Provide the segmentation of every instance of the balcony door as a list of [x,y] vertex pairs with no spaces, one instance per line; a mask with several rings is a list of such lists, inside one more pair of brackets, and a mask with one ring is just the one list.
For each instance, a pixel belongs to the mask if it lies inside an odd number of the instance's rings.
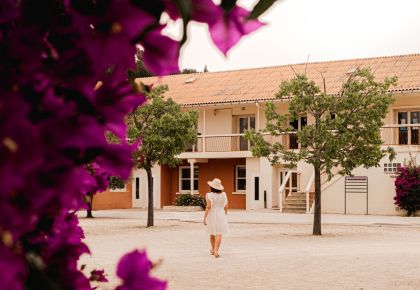
[[[255,117],[253,116],[248,116],[244,117],[239,117],[239,132],[240,134],[244,134],[246,130],[253,129],[255,129]],[[250,142],[246,140],[243,136],[240,136],[239,145],[239,149],[242,151],[246,151],[250,150]]]
[[[398,141],[400,145],[411,144],[416,144],[416,145],[420,144],[419,135],[419,127],[399,127]],[[420,111],[407,111],[403,112],[397,112],[398,120],[398,125],[404,125],[408,124],[412,125],[416,125],[420,124]]]
[[302,129],[303,128],[307,125],[307,118],[306,116],[302,116],[296,120],[290,122],[290,126],[291,126],[293,131],[289,136],[289,149],[298,149],[299,147],[298,142],[298,138],[296,133],[297,131]]

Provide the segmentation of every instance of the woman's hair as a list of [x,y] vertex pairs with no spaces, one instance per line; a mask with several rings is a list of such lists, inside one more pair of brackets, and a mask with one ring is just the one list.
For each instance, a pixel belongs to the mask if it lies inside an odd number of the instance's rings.
[[210,186],[210,191],[216,193],[220,193],[223,191],[214,188]]

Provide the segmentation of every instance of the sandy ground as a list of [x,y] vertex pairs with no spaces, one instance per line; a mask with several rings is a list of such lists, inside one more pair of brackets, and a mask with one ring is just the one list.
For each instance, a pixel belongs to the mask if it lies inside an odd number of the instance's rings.
[[225,237],[222,243],[220,259],[215,259],[209,253],[208,237],[202,224],[202,213],[171,213],[160,211],[156,212],[155,228],[146,228],[146,212],[139,210],[95,211],[96,218],[92,219],[81,218],[81,224],[85,231],[86,241],[92,252],[92,256],[82,256],[81,264],[87,264],[87,268],[104,268],[109,275],[110,283],[100,285],[100,289],[112,289],[119,283],[114,273],[116,264],[123,254],[136,248],[141,249],[146,248],[153,261],[163,259],[162,264],[153,271],[154,275],[168,281],[170,289],[195,290],[206,289],[420,289],[420,218],[324,215],[323,236],[319,237],[312,236],[312,215],[286,215],[274,211],[254,212],[237,211],[229,214],[231,234]]

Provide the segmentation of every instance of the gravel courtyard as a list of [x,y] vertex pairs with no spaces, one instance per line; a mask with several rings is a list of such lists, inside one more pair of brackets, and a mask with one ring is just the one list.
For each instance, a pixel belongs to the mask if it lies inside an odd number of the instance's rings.
[[104,268],[111,283],[99,285],[100,289],[111,289],[118,284],[118,278],[114,275],[117,261],[123,254],[136,248],[141,249],[146,248],[153,262],[162,259],[160,266],[153,271],[154,275],[168,281],[170,289],[194,290],[215,289],[420,289],[420,218],[415,218],[380,216],[357,216],[323,215],[323,237],[312,237],[312,215],[281,214],[275,211],[258,211],[254,212],[236,211],[229,212],[231,234],[223,239],[219,260],[209,254],[208,237],[202,224],[202,212],[183,213],[159,211],[155,212],[155,228],[146,228],[146,212],[142,209],[100,211],[93,212],[96,218],[80,220],[86,236],[86,241],[92,252],[91,256],[84,255],[80,264],[87,264],[87,270],[93,267]]

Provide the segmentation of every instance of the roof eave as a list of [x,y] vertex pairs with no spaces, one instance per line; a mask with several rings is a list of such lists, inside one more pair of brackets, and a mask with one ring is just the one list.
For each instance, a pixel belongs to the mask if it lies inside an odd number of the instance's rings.
[[277,103],[282,102],[286,102],[290,100],[289,98],[278,99],[274,98],[263,98],[265,99],[245,100],[232,101],[214,102],[207,102],[199,103],[181,104],[180,106],[185,108],[192,107],[203,107],[216,106],[237,105],[252,104],[264,102],[273,102]]

